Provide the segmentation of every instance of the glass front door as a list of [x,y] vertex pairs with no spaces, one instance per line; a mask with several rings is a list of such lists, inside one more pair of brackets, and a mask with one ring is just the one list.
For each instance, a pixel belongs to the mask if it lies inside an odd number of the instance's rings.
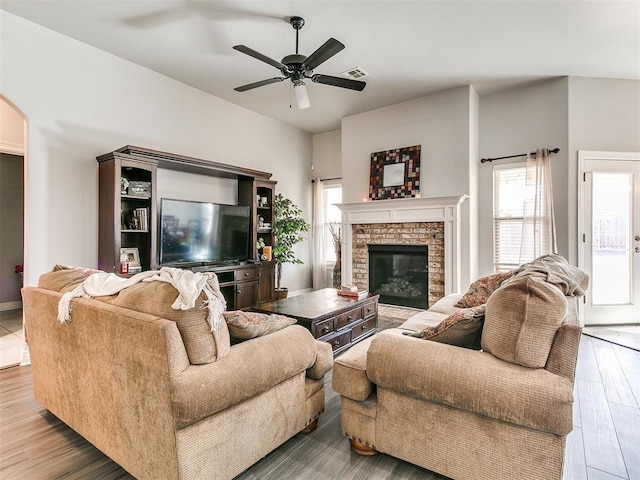
[[585,325],[603,325],[640,323],[640,158],[636,160],[585,159],[583,163],[583,184],[584,201],[581,207],[583,222],[583,268],[591,277],[590,287],[585,299],[584,318]]

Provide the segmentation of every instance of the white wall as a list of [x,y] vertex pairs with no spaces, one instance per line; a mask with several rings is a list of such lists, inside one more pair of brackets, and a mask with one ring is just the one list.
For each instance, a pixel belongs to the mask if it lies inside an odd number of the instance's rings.
[[[559,154],[552,155],[552,177],[559,253],[566,257],[568,253],[568,205],[567,186],[569,181],[567,165],[568,157],[568,139],[567,78],[560,78],[486,95],[480,96],[480,158],[506,156],[534,151],[539,148],[560,148]],[[525,161],[525,157],[501,160],[480,165],[478,179],[479,220],[477,233],[479,241],[479,275],[485,275],[493,271],[493,223],[492,219],[493,197],[493,166]]]
[[[27,284],[35,284],[39,275],[57,263],[97,266],[97,167],[96,156],[130,144],[271,172],[280,192],[288,196],[299,205],[310,220],[311,200],[309,185],[312,150],[311,135],[227,102],[0,10],[0,40],[2,44],[2,68],[0,72],[0,92],[25,114],[28,122],[25,258]],[[311,283],[308,241],[298,249],[305,266],[285,266],[283,284],[294,290],[308,287]]]
[[569,132],[568,195],[571,200],[568,205],[569,215],[569,259],[573,264],[577,263],[577,250],[579,235],[577,228],[577,159],[579,150],[625,152],[640,152],[640,81],[574,77],[570,77],[568,95]]
[[313,163],[314,169],[311,175],[315,178],[328,179],[341,177],[342,173],[341,129],[313,135]]
[[[477,111],[477,97],[469,85],[384,108],[343,118],[342,123],[342,167],[343,199],[344,203],[359,202],[368,197],[370,162],[370,154],[379,151],[421,144],[421,166],[420,177],[422,197],[469,194],[471,190],[470,162],[477,149],[476,135],[471,133],[471,126]],[[461,282],[464,288],[469,284],[475,263],[470,216],[474,210],[473,201],[464,203],[462,211],[462,235]]]

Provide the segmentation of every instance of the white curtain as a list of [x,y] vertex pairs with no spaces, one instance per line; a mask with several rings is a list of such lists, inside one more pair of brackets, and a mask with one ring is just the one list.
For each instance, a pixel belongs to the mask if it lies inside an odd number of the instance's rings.
[[312,257],[312,286],[314,290],[325,288],[327,279],[323,240],[324,236],[324,223],[325,225],[324,215],[323,182],[319,179],[315,179],[313,184],[313,200],[312,237],[312,247],[311,251]]
[[520,257],[520,262],[524,263],[546,254],[557,253],[555,220],[554,215],[550,159],[548,149],[536,150],[535,155],[529,155],[527,159],[526,176],[526,196],[524,204],[524,215]]

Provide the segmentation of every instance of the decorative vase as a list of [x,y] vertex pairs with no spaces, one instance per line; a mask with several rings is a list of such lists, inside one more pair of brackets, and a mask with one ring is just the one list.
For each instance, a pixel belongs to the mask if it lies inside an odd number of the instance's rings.
[[287,298],[288,294],[288,288],[278,288],[280,289],[275,289],[275,299],[278,300]]
[[332,278],[333,288],[340,289],[342,284],[341,283],[341,251],[336,249],[336,262],[333,269],[333,273]]

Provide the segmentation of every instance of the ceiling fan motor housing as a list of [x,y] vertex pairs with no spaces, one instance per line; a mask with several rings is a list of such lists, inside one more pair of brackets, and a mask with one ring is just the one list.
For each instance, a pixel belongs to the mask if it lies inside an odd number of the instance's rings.
[[281,63],[285,65],[282,71],[283,75],[290,77],[295,83],[301,82],[306,76],[306,72],[311,73],[311,71],[307,69],[304,63],[308,57],[301,54],[292,54],[286,56],[282,59]]

